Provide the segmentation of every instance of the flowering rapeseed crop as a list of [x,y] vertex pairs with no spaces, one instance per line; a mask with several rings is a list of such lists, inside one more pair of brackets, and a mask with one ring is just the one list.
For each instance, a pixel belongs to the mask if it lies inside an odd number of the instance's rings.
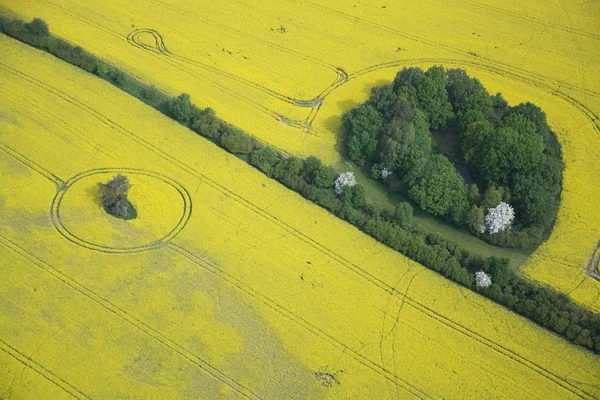
[[[453,398],[598,398],[599,358],[539,328],[515,314],[443,278],[387,248],[162,115],[97,78],[0,35],[0,175],[3,181],[0,190],[0,392],[3,398],[59,399],[64,398],[216,399],[221,398]],[[131,224],[106,218],[97,200],[96,183],[118,172],[127,176],[132,186],[129,197],[139,212]]]

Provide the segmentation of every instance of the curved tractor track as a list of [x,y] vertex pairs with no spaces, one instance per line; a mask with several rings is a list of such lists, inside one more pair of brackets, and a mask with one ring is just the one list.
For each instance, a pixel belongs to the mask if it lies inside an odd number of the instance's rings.
[[[93,250],[106,253],[136,253],[156,249],[165,245],[181,232],[187,224],[191,216],[192,208],[192,199],[187,189],[176,181],[162,174],[148,170],[136,168],[99,168],[82,172],[72,177],[63,184],[57,192],[51,204],[50,213],[52,223],[55,229],[68,241],[74,244]],[[150,243],[133,246],[123,246],[119,247],[103,245],[92,242],[76,235],[64,225],[61,216],[61,203],[64,196],[73,185],[83,178],[97,174],[110,173],[120,173],[130,175],[142,175],[151,177],[171,187],[178,193],[182,200],[183,204],[183,208],[182,213],[176,225],[163,236]]]
[[[339,67],[335,69],[336,79],[313,99],[298,99],[284,95],[257,83],[224,71],[196,60],[174,54],[167,49],[163,37],[157,30],[149,28],[142,28],[133,30],[125,39],[133,46],[143,50],[152,52],[161,56],[166,56],[184,63],[194,65],[261,91],[279,100],[296,107],[307,108],[311,109],[307,117],[303,120],[290,119],[263,106],[258,105],[274,118],[290,126],[305,129],[308,133],[324,101],[334,90],[353,79],[374,71],[390,68],[397,68],[408,65],[432,63],[441,63],[455,67],[467,66],[509,78],[541,89],[564,100],[573,105],[585,114],[595,126],[596,130],[599,130],[600,117],[593,111],[572,97],[562,92],[552,85],[506,68],[496,63],[490,62],[482,62],[449,58],[420,58],[399,60],[373,65],[349,74],[344,69]],[[148,44],[141,40],[141,35],[150,35],[154,41],[154,45]]]
[[[145,50],[154,52],[158,55],[167,55],[211,70],[262,91],[297,107],[310,107],[311,109],[306,119],[301,121],[288,119],[284,116],[270,111],[271,115],[285,124],[302,129],[309,133],[316,118],[325,100],[334,90],[352,80],[372,72],[385,69],[395,69],[409,65],[435,64],[439,63],[454,67],[468,67],[514,80],[539,89],[565,101],[580,111],[592,124],[596,132],[600,133],[600,117],[596,112],[568,94],[563,92],[556,86],[541,79],[537,79],[510,68],[506,68],[497,63],[484,60],[479,61],[448,58],[422,58],[406,59],[377,64],[365,68],[349,74],[342,68],[335,68],[336,78],[334,82],[323,90],[318,96],[311,100],[300,100],[281,95],[261,85],[222,71],[194,60],[175,55],[168,50],[160,33],[153,29],[137,29],[127,36],[128,42],[134,46]],[[600,274],[597,269],[600,252],[597,248],[585,267],[586,275],[600,282]],[[142,42],[138,36],[142,34],[150,34],[154,39],[154,46]]]
[[[200,61],[178,55],[168,50],[162,36],[157,30],[148,28],[134,29],[126,38],[129,44],[142,50],[149,51],[161,56],[166,56],[181,63],[195,66],[232,80],[262,92],[278,100],[295,107],[304,108],[310,108],[311,110],[307,118],[303,120],[294,120],[269,110],[273,117],[287,124],[295,127],[309,129],[313,119],[312,117],[318,109],[326,95],[333,89],[347,81],[349,75],[341,68],[335,68],[336,77],[333,83],[331,84],[318,95],[311,99],[300,99],[288,96],[269,88],[265,86],[207,64]],[[154,42],[154,45],[146,43],[142,40],[143,36],[151,36]]]

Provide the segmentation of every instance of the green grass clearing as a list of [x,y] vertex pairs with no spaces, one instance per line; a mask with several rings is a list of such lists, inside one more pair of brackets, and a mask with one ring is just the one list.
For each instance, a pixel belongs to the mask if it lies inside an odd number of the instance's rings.
[[413,206],[413,224],[422,228],[429,232],[435,232],[440,234],[448,240],[484,257],[489,256],[504,257],[510,259],[510,266],[517,272],[534,250],[527,251],[518,249],[503,248],[492,245],[474,236],[466,230],[453,226],[441,218],[437,218],[419,209],[416,204],[400,194],[390,191],[384,184],[371,178],[360,168],[349,161],[344,159],[332,166],[338,172],[352,171],[356,178],[357,182],[363,185],[366,191],[369,201],[380,206],[384,210],[393,213],[398,202],[407,201]]

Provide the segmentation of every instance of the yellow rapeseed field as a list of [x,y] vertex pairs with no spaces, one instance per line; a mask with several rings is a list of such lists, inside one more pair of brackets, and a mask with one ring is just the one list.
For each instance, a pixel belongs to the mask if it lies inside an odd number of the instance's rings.
[[501,91],[511,104],[530,100],[543,108],[562,145],[565,166],[562,204],[553,235],[521,269],[527,276],[567,294],[594,311],[600,311],[600,284],[584,274],[584,268],[600,239],[599,181],[600,171],[600,110],[600,9],[595,2],[568,0],[558,2],[505,0],[431,1],[364,3],[346,0],[325,3],[312,0],[196,2],[174,0],[82,2],[74,0],[0,0],[0,7],[26,18],[44,17],[53,32],[118,65],[173,95],[188,91],[198,105],[213,107],[221,118],[290,153],[317,156],[330,163],[339,159],[340,114],[366,99],[372,86],[390,81],[397,70],[407,65],[460,67],[481,80],[491,92]]
[[[452,283],[373,240],[186,129],[98,78],[0,35],[0,241],[0,398],[7,399],[234,399],[352,399],[423,398],[592,399],[600,397],[600,357],[573,345],[474,293]],[[131,198],[139,213],[133,223],[114,222],[103,214],[94,185],[118,173],[126,174],[132,184]]]

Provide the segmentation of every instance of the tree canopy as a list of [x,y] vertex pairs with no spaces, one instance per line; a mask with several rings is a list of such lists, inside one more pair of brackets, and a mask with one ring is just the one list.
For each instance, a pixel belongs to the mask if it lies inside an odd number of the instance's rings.
[[[424,210],[470,228],[473,233],[497,244],[515,246],[528,246],[539,236],[537,232],[549,232],[557,214],[562,176],[562,165],[559,143],[547,123],[545,113],[533,103],[523,103],[511,108],[501,94],[490,95],[480,81],[459,68],[446,70],[441,66],[433,66],[426,71],[416,67],[404,68],[397,73],[392,83],[372,88],[369,100],[344,114],[342,118],[347,154],[356,164],[370,168],[375,179],[384,178],[391,188],[402,192],[413,200]],[[496,234],[482,233],[483,219],[489,209],[497,206],[502,200],[514,207],[515,219],[511,232]],[[448,158],[433,151],[430,129],[455,142],[458,153],[452,159],[467,166],[475,182],[467,186]]]
[[359,165],[363,166],[375,156],[380,134],[382,127],[382,118],[378,111],[371,104],[363,104],[358,107],[350,110],[342,116],[343,129],[346,137],[348,154],[350,159]]

